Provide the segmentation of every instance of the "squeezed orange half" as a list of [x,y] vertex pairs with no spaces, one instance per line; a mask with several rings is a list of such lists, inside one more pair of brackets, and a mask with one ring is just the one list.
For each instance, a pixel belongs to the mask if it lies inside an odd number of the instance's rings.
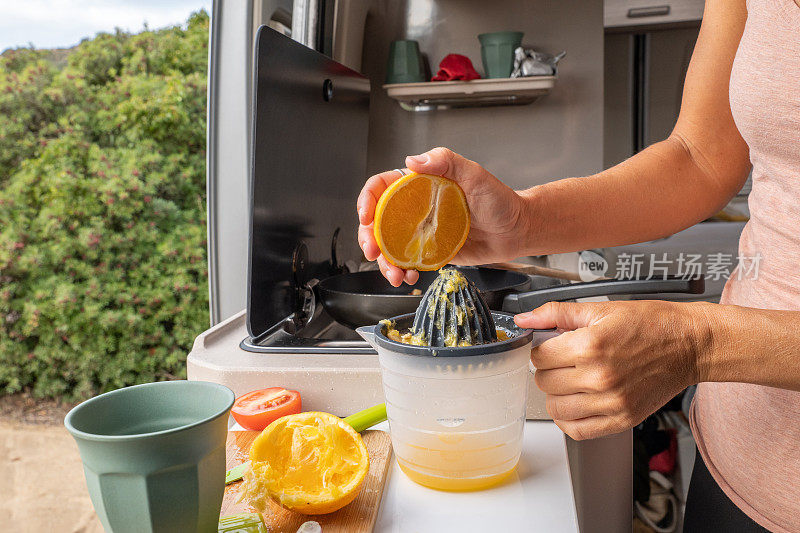
[[250,471],[246,473],[243,488],[243,498],[261,512],[267,510],[268,497],[286,508],[304,514],[323,514],[333,512],[352,502],[359,493],[369,468],[368,452],[362,438],[351,426],[338,417],[324,412],[305,412],[281,417],[265,428],[252,444],[250,451]]

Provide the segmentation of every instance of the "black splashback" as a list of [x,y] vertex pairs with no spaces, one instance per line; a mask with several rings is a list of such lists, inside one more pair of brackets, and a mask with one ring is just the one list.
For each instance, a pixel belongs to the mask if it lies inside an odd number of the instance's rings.
[[248,331],[255,339],[294,312],[299,304],[295,284],[331,275],[337,266],[331,260],[331,243],[336,229],[340,228],[337,251],[339,263],[361,257],[356,240],[357,222],[355,200],[366,178],[366,158],[369,112],[369,80],[362,75],[262,25],[256,40],[253,142],[251,173],[251,214],[248,275]]

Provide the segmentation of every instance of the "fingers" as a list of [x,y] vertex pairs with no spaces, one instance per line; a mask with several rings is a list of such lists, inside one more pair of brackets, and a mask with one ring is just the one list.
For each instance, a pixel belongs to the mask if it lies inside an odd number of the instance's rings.
[[374,236],[374,230],[373,223],[375,208],[381,195],[391,183],[403,176],[401,172],[391,170],[370,177],[365,184],[357,200],[357,208],[360,225],[358,231],[358,243],[368,261],[372,261],[377,259],[380,270],[390,283],[396,287],[405,282],[412,286],[419,279],[419,272],[412,270],[406,271],[390,264],[382,255]]
[[377,260],[380,270],[390,283],[395,287],[404,282],[410,285],[415,284],[419,278],[419,273],[415,270],[404,270],[392,265],[383,257],[374,237],[372,223],[368,226],[360,226],[358,232],[358,242],[363,252],[366,259],[370,261]]
[[397,287],[401,285],[405,279],[406,273],[404,270],[392,265],[386,261],[385,257],[381,255],[377,260],[380,270],[392,286]]
[[557,426],[565,433],[575,440],[580,440],[593,439],[621,432],[629,429],[634,426],[628,424],[623,420],[618,417],[605,415],[599,415],[576,420],[554,420]]
[[415,270],[406,270],[405,272],[405,276],[404,280],[407,284],[412,285],[416,283],[418,281],[419,277],[419,272]]
[[546,370],[573,367],[584,361],[586,353],[591,345],[590,333],[584,329],[563,333],[531,349],[531,361],[537,370]]
[[381,254],[380,249],[374,237],[373,228],[373,224],[368,225],[360,225],[358,231],[358,240],[359,246],[362,250],[366,259],[369,261],[375,261]]
[[358,243],[364,254],[365,258],[369,261],[377,260],[380,270],[393,286],[398,286],[404,282],[410,285],[415,284],[419,278],[419,273],[415,270],[404,270],[390,264],[382,255],[379,247],[374,237],[373,228],[373,224],[367,225],[360,225],[358,231]]
[[576,420],[601,415],[613,415],[612,401],[607,399],[603,395],[591,393],[578,393],[574,394],[559,396],[555,395],[547,395],[546,400],[546,405],[547,411],[554,420],[567,421]]
[[557,328],[567,330],[573,330],[590,325],[599,306],[593,304],[581,303],[550,302],[532,311],[515,315],[515,323],[522,328],[541,329]]
[[444,147],[438,147],[419,155],[409,156],[405,160],[408,168],[416,172],[443,176],[463,184],[474,178],[487,173],[481,166]]
[[596,388],[592,386],[591,376],[586,375],[586,371],[573,367],[566,367],[547,370],[537,369],[534,375],[534,379],[537,386],[542,392],[552,395],[563,395],[592,392],[596,392]]
[[390,184],[402,177],[402,174],[396,170],[391,170],[374,175],[367,180],[358,197],[357,202],[357,210],[360,224],[365,226],[369,225],[373,222],[375,207],[381,195]]
[[[413,285],[419,280],[419,272],[415,270],[404,270],[390,264],[380,252],[380,250],[374,242],[362,244],[362,226],[359,230],[359,242],[366,258],[371,261],[377,259],[380,271],[392,285],[396,287],[404,282],[409,285]],[[372,231],[368,227],[367,231]]]

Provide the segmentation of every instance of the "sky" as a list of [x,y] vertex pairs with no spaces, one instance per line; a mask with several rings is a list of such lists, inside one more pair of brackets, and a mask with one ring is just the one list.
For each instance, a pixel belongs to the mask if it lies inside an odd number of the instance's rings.
[[185,22],[189,14],[204,7],[210,13],[212,0],[0,0],[0,51],[13,47],[27,46],[32,43],[36,48],[58,48],[71,47],[87,37],[91,37],[102,31],[111,32],[117,27],[134,32],[141,30],[145,22],[152,29]]

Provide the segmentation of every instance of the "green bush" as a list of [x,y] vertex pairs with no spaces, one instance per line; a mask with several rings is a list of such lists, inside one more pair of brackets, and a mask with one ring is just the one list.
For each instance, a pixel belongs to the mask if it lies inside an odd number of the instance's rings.
[[191,16],[185,28],[175,27],[135,34],[100,34],[73,49],[62,69],[49,62],[47,51],[17,50],[0,55],[0,393],[30,389],[35,396],[76,400],[126,385],[185,376],[185,356],[196,334],[208,326],[205,206],[205,122],[208,16],[202,11]]

